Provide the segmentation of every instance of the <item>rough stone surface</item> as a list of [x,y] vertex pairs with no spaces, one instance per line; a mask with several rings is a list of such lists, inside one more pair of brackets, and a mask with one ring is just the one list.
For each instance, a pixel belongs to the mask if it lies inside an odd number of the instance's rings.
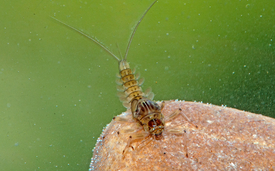
[[[179,116],[167,123],[161,139],[157,140],[151,136],[145,140],[142,140],[132,143],[133,148],[128,148],[125,155],[122,154],[131,133],[126,133],[128,128],[139,130],[142,127],[133,120],[129,110],[119,116],[127,118],[130,122],[124,122],[112,121],[104,130],[97,142],[90,165],[90,170],[118,170],[122,171],[153,170],[162,171],[171,170],[266,170],[275,170],[275,119],[235,109],[200,103],[179,101],[166,101],[162,112],[166,117],[178,108],[181,108],[183,113],[188,116],[192,123],[198,126],[197,128],[191,124],[183,117]],[[182,134],[175,134],[168,132],[175,129],[182,130]],[[186,157],[186,146],[188,150],[188,157]]]

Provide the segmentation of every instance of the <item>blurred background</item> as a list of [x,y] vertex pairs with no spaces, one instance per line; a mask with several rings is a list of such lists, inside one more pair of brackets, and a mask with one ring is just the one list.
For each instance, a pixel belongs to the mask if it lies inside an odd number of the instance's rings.
[[[11,1],[1,0],[0,5],[1,20],[0,25],[0,77],[1,81],[0,94],[0,165],[2,170],[88,170],[93,148],[103,128],[111,121],[113,117],[125,111],[116,94],[116,85],[115,81],[118,70],[117,62],[108,54],[97,45],[81,35],[50,18],[51,15],[70,25],[79,29],[103,42],[110,50],[119,55],[117,43],[124,54],[131,32],[138,21],[153,0],[141,0],[137,1],[125,0],[86,1],[58,0],[45,1],[39,0]],[[268,116],[274,118],[275,100],[274,86],[275,82],[275,39],[274,35],[275,23],[275,3],[269,0],[258,1],[252,0],[211,0],[207,1],[159,0],[147,14],[137,30],[128,55],[128,60],[133,68],[137,66],[137,71],[145,78],[144,89],[152,87],[156,100],[164,100],[177,99],[222,105]]]

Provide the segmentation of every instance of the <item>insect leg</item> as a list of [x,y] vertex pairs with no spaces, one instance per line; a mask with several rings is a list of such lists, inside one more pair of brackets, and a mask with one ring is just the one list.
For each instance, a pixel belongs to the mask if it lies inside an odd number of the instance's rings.
[[176,110],[171,114],[169,116],[165,118],[165,121],[168,122],[172,120],[178,116],[179,114],[183,116],[190,124],[197,128],[198,128],[198,126],[191,122],[189,118],[183,113],[182,114],[182,110],[183,109],[179,108]]
[[187,130],[182,130],[184,131],[177,129],[169,129],[168,128],[167,133],[170,133],[178,135],[182,135],[183,133],[184,137],[184,146],[186,154],[187,159],[188,157],[188,147],[187,149],[188,145],[188,135],[186,131]]
[[122,122],[128,122],[130,121],[125,118],[117,116],[113,117],[114,122],[115,121]]
[[131,147],[134,151],[134,149],[131,145],[132,143],[141,139],[143,139],[149,136],[150,134],[146,132],[139,133],[137,132],[135,133],[130,136],[129,137],[127,144],[122,153],[123,155],[123,159],[125,158],[125,154],[126,154],[128,148]]

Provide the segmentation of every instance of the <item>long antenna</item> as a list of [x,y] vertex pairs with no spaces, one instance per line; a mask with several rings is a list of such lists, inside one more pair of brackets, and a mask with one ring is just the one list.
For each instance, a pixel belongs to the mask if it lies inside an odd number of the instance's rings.
[[146,14],[150,9],[157,1],[158,0],[155,0],[149,7],[142,16],[135,27],[133,31],[129,41],[128,44],[127,48],[125,53],[124,60],[127,60],[127,57],[130,46],[134,35],[140,23]]
[[91,40],[101,47],[106,51],[112,56],[119,62],[121,60],[106,47],[101,43],[95,39],[81,31],[61,21],[51,16],[50,17],[62,24],[74,30],[80,34]]

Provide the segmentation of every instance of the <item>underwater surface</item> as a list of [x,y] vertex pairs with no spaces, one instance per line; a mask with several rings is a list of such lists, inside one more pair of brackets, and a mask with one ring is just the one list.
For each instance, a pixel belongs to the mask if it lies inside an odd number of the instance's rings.
[[[18,2],[5,0],[0,2],[1,21],[0,26],[0,77],[1,81],[0,102],[0,140],[0,165],[3,170],[32,170],[88,170],[93,147],[104,126],[110,122],[113,117],[125,111],[116,94],[116,74],[118,70],[117,61],[93,42],[52,19],[50,15],[81,30],[100,41],[118,56],[120,50],[124,55],[132,30],[144,12],[153,1],[149,0],[133,1],[127,0],[107,1],[68,1],[62,0],[40,1],[30,0]],[[190,101],[201,101],[261,114],[275,118],[274,112],[275,106],[275,44],[274,31],[275,5],[271,0],[255,1],[245,0],[231,1],[227,0],[223,1],[215,0],[205,1],[159,0],[147,14],[139,26],[133,39],[128,56],[128,60],[132,68],[136,67],[138,72],[145,78],[144,89],[150,86],[155,94],[155,100],[165,100],[176,99]]]

